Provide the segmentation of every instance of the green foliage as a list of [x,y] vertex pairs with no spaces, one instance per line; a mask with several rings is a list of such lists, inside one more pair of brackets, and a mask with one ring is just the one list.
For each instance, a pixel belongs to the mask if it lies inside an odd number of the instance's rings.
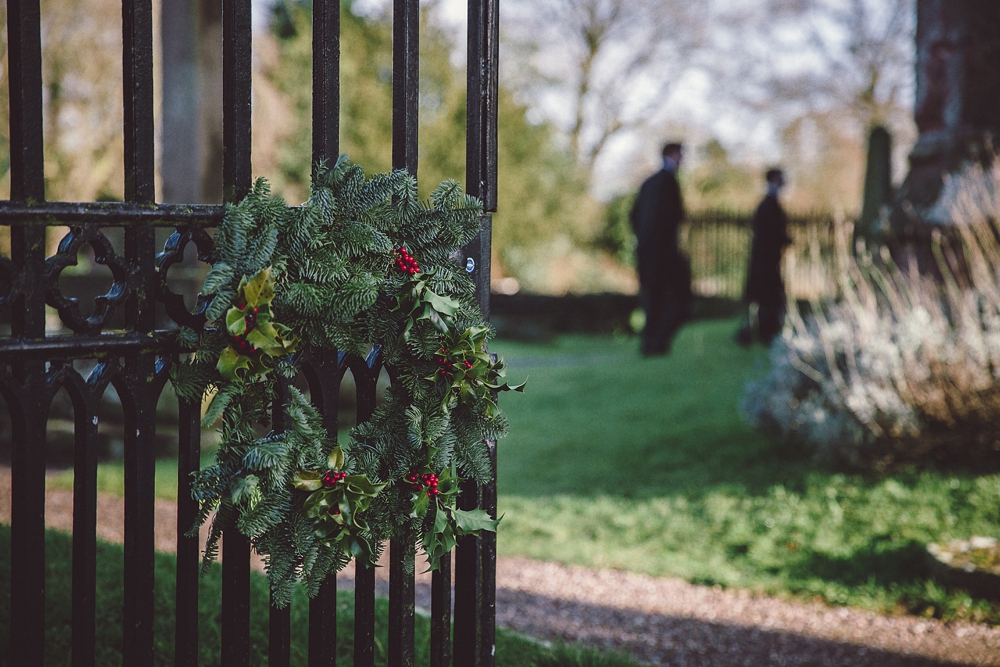
[[[46,592],[45,665],[53,667],[70,665],[71,647],[72,538],[68,534],[46,531]],[[121,665],[123,577],[123,550],[121,546],[97,541],[96,605],[102,619],[96,624],[96,665]],[[496,639],[496,667],[631,667],[634,662],[620,655],[561,644],[549,649],[526,637],[499,627]],[[156,554],[155,565],[153,666],[168,667],[174,665],[174,615],[176,558],[169,554]],[[220,623],[221,567],[215,564],[199,583],[199,642],[197,664],[206,667],[220,667],[221,627]],[[268,663],[268,580],[256,573],[250,573],[250,664],[263,665]],[[336,653],[338,665],[352,665],[354,648],[354,595],[341,589],[337,597],[337,643],[325,648]],[[291,609],[290,665],[306,665],[308,658],[308,603],[304,591],[296,591]],[[388,601],[384,598],[376,598],[374,657],[376,667],[387,665]],[[418,613],[415,619],[415,665],[429,664],[430,617]],[[10,605],[0,605],[0,667],[10,667]],[[0,573],[10,573],[10,526],[0,525]],[[0,599],[10,600],[10,576],[0,576]]]
[[764,174],[760,168],[749,166],[745,161],[733,161],[727,150],[718,140],[713,138],[700,148],[697,162],[689,168],[681,170],[680,175],[686,206],[689,211],[712,210],[752,210],[758,203],[764,191]]
[[595,237],[594,242],[598,248],[608,253],[625,266],[635,266],[635,247],[636,243],[630,219],[630,214],[635,198],[635,193],[629,193],[612,198],[604,209],[603,224],[599,234]]
[[746,351],[731,343],[736,321],[695,323],[682,329],[668,358],[640,359],[634,339],[561,337],[548,344],[493,343],[517,372],[531,375],[532,400],[502,402],[513,429],[498,457],[499,510],[505,514],[499,547],[501,556],[522,556],[602,568],[614,568],[779,594],[794,594],[886,612],[905,609],[913,613],[1000,623],[1000,606],[935,581],[924,568],[923,543],[1000,533],[1000,477],[995,468],[900,469],[891,473],[861,474],[816,467],[809,452],[768,440],[743,422],[737,407],[747,376],[766,374],[766,351]]
[[[484,350],[492,331],[483,323],[474,298],[474,285],[452,257],[480,231],[481,204],[450,180],[441,184],[426,202],[418,200],[415,179],[401,170],[366,178],[363,170],[343,156],[329,169],[318,164],[310,200],[295,209],[273,196],[262,178],[240,204],[230,206],[215,238],[214,265],[206,287],[215,328],[206,330],[192,358],[178,365],[171,377],[179,397],[213,396],[202,425],[222,419],[221,444],[214,463],[195,475],[191,495],[200,502],[199,526],[215,511],[205,550],[205,567],[214,559],[223,531],[235,529],[248,536],[257,552],[264,556],[277,606],[288,604],[296,581],[304,581],[313,596],[327,573],[358,557],[375,562],[385,539],[402,538],[411,545],[441,523],[414,510],[402,478],[407,471],[431,462],[483,483],[491,477],[485,441],[506,433],[506,422],[492,399],[495,392],[516,388],[503,383],[503,364]],[[343,451],[323,428],[320,415],[295,388],[282,382],[295,376],[296,348],[334,348],[364,358],[375,348],[396,379],[393,389],[369,422],[357,429]],[[455,535],[494,527],[480,521],[478,529],[459,521],[452,508],[455,498],[446,494],[430,503]],[[446,346],[462,350],[463,366],[448,373],[445,387],[435,375],[434,355]],[[283,401],[281,426],[260,437],[257,428],[269,426],[269,409],[280,395]],[[433,567],[441,555],[430,555]]]

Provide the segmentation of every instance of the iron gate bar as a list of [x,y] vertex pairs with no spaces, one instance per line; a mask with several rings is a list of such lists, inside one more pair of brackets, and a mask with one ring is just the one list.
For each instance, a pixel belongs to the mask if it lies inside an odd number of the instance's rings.
[[[345,354],[334,350],[313,349],[305,351],[300,368],[308,384],[312,401],[320,411],[326,432],[335,435],[338,431],[338,414],[339,390],[346,367]],[[324,581],[317,596],[309,602],[309,612],[308,667],[335,667],[337,661],[335,648],[337,643],[337,573],[331,573]]]
[[[374,662],[375,590],[375,568],[363,559],[355,558],[355,630],[354,663],[355,667],[373,667]],[[364,360],[349,355],[345,361],[349,366],[356,384],[356,423],[368,421],[375,411],[377,382],[382,367],[381,348],[374,348]]]
[[11,200],[24,202],[40,202],[44,200],[44,173],[40,17],[39,0],[7,0],[7,27],[9,82],[10,178]]
[[312,159],[314,165],[323,160],[335,160],[339,152],[339,97],[340,21],[340,0],[313,0],[312,66],[313,70],[312,121]]
[[[313,70],[312,113],[312,161],[314,166],[322,162],[329,164],[337,158],[339,151],[339,124],[340,0],[313,0],[312,66]],[[332,572],[324,581],[317,596],[309,602],[308,663],[310,667],[332,667],[336,666],[337,620],[337,574]],[[301,368],[306,377],[314,404],[320,409],[327,433],[337,434],[339,388],[345,368],[341,363],[345,356],[334,351],[314,350],[309,353],[315,363],[306,358]]]
[[[28,441],[31,435],[44,432],[46,407],[50,399],[46,390],[44,361],[30,360],[11,367],[18,384],[17,399],[5,392],[12,415],[12,449],[11,606],[11,636],[20,640],[12,643],[12,659],[15,664],[42,664],[44,652],[44,449]],[[38,0],[8,0],[8,47],[10,70],[10,106],[11,197],[23,201],[40,201],[44,199],[42,124],[40,17]],[[44,266],[44,229],[11,231],[12,259],[23,275],[21,293],[12,308],[12,331],[15,335],[36,337],[44,335],[44,299],[40,280]]]
[[497,212],[498,152],[497,136],[498,108],[499,16],[499,0],[469,0],[468,7],[467,91],[467,154],[466,179],[469,192],[480,198],[486,212]]
[[451,636],[452,632],[451,621],[452,579],[452,553],[448,552],[440,558],[440,570],[432,573],[431,594],[430,662],[430,667],[448,667],[451,663]]
[[123,665],[153,665],[154,577],[155,465],[154,439],[156,402],[165,382],[169,359],[157,358],[152,352],[125,355],[123,372],[112,381],[121,400],[124,420],[124,554],[123,573],[124,595],[123,628]]
[[[38,433],[44,433],[48,401],[45,383],[45,361],[23,359],[11,366],[11,375],[5,385],[4,394],[12,420],[12,441],[11,608],[18,611],[11,614],[10,634],[19,640],[11,643],[12,664],[42,665],[44,653],[44,598],[45,550],[44,513],[45,451],[28,439]],[[10,125],[10,176],[11,198],[21,202],[39,202],[44,200],[40,15],[39,0],[7,0]],[[44,297],[41,278],[44,268],[44,229],[11,229],[11,253],[14,266],[21,275],[21,291],[12,305],[12,332],[14,336],[37,338],[44,336]]]
[[221,224],[225,214],[224,206],[217,204],[139,204],[132,202],[111,202],[91,203],[59,202],[29,203],[10,201],[0,206],[0,225],[8,225],[15,229],[22,226],[77,226],[87,223],[96,223],[102,227],[189,226],[213,227]]
[[251,0],[223,0],[222,24],[223,62],[223,192],[225,202],[237,203],[245,197],[252,185],[251,157],[251,120],[252,98],[251,76],[252,52]]
[[0,356],[11,358],[18,357],[26,359],[48,358],[76,359],[113,356],[143,350],[149,350],[165,352],[176,350],[176,344],[172,337],[150,333],[144,334],[132,332],[123,334],[113,334],[105,333],[95,336],[69,335],[51,336],[41,339],[6,338],[0,339]]
[[[394,0],[393,11],[392,144],[392,168],[406,170],[416,179],[418,172],[419,39],[420,8],[418,0]],[[412,667],[414,659],[414,561],[408,538],[391,540],[389,545],[390,577],[387,659],[389,667]]]
[[418,0],[394,0],[393,11],[393,55],[392,94],[393,105],[392,122],[392,168],[404,169],[416,178],[418,169],[419,32],[420,13]]
[[198,667],[199,613],[199,567],[200,541],[198,536],[186,537],[185,533],[195,525],[198,513],[198,502],[192,498],[190,491],[190,473],[200,467],[201,445],[201,401],[180,400],[178,416],[179,437],[178,443],[177,498],[177,550],[175,616],[175,667]]
[[[469,192],[482,200],[486,211],[495,211],[497,195],[497,129],[499,5],[497,0],[470,0],[468,6],[467,64],[466,177]],[[459,539],[455,560],[455,601],[454,654],[455,664],[470,667],[491,667],[494,663],[495,589],[495,533],[486,533],[482,536],[464,536]],[[475,261],[476,296],[484,318],[489,319],[490,251],[491,219],[488,214],[483,216],[480,235],[465,248],[466,255]],[[495,483],[482,487],[468,480],[461,485],[460,505],[464,509],[484,508],[496,518]],[[487,441],[495,479],[496,474],[496,441]]]
[[85,382],[69,363],[64,366],[69,372],[64,384],[72,400],[74,417],[74,459],[72,561],[72,607],[71,614],[72,664],[76,667],[94,665],[96,644],[96,565],[98,425],[89,415],[97,415],[100,399],[118,368],[117,362],[103,362],[96,365]]
[[[223,191],[225,202],[238,203],[250,190],[252,178],[251,169],[251,92],[252,29],[250,0],[222,0],[223,88]],[[223,536],[222,645],[222,662],[228,667],[249,667],[250,567],[250,540],[236,530],[230,530]]]
[[[123,665],[151,665],[153,661],[155,474],[155,411],[161,383],[152,380],[165,373],[153,351],[126,354],[123,371],[114,381],[122,402],[124,422],[124,554]],[[122,0],[123,58],[124,200],[136,204],[151,204],[155,197],[155,165],[153,113],[153,29],[152,0]],[[153,260],[155,253],[155,228],[136,225],[125,230],[124,255],[133,272],[134,287],[125,305],[126,328],[141,333],[152,332],[155,326],[155,299],[157,277]]]

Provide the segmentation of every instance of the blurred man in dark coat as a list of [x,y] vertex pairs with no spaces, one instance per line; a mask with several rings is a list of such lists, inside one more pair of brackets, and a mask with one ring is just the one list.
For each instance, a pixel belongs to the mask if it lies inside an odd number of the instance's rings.
[[[758,207],[752,222],[753,233],[745,295],[745,299],[751,308],[756,304],[757,316],[757,332],[762,343],[767,344],[782,330],[786,300],[785,288],[781,274],[781,261],[783,250],[791,241],[787,233],[787,217],[780,204],[778,195],[785,182],[783,171],[776,169],[771,169],[766,172],[767,194]],[[753,317],[736,335],[736,341],[743,345],[749,345],[753,339]]]
[[684,216],[683,204],[676,173],[683,156],[682,146],[678,143],[668,143],[662,148],[663,168],[645,180],[640,188],[630,215],[632,227],[637,239],[637,265],[640,284],[640,301],[647,318],[642,336],[641,352],[645,356],[660,355],[669,352],[671,340],[689,313],[691,297],[691,276],[689,263],[678,247],[678,228]]

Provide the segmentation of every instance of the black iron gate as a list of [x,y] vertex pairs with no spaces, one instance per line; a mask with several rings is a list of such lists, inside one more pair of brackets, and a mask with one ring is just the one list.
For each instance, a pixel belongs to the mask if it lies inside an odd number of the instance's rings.
[[[11,200],[0,202],[0,225],[10,227],[11,257],[0,256],[0,311],[10,311],[11,336],[0,338],[0,387],[12,421],[11,665],[42,665],[45,639],[45,561],[44,534],[46,421],[54,393],[66,389],[74,408],[74,478],[72,602],[72,665],[94,665],[98,403],[110,383],[119,394],[124,412],[125,513],[123,654],[126,667],[153,663],[155,410],[177,351],[154,323],[154,307],[159,300],[177,325],[202,326],[204,315],[188,311],[167,285],[167,272],[192,242],[206,261],[211,241],[205,229],[219,224],[225,211],[221,205],[167,205],[154,202],[153,0],[122,1],[125,164],[124,203],[46,203],[43,171],[40,0],[7,0],[10,98]],[[431,665],[493,665],[495,602],[495,537],[460,537],[452,588],[451,559],[446,557],[432,584]],[[486,211],[496,211],[498,0],[468,0],[467,191],[482,198]],[[251,186],[251,0],[223,0],[224,195],[227,201],[238,201]],[[200,454],[200,405],[181,402],[179,416],[176,665],[197,665],[199,543],[182,535],[194,522],[196,507],[186,492],[189,472],[197,468]],[[392,166],[417,173],[418,0],[394,0]],[[313,0],[313,159],[337,156],[339,124],[339,1]],[[381,363],[376,352],[363,360],[330,350],[309,350],[301,368],[329,429],[336,430],[339,381],[349,368],[358,386],[358,421],[371,416]],[[226,534],[223,545],[222,665],[249,665],[250,553],[248,541],[238,534]],[[414,581],[396,545],[390,545],[390,590],[389,665],[413,664]],[[114,283],[89,317],[83,317],[76,301],[60,293],[59,275],[89,243],[98,262],[110,268]],[[334,665],[336,660],[336,579],[332,575],[309,607],[309,665]],[[355,666],[372,665],[374,656],[375,573],[372,567],[356,564]],[[465,249],[474,262],[477,294],[485,316],[489,315],[490,215],[485,215],[480,237]],[[270,608],[269,665],[289,663],[290,614]],[[462,503],[496,512],[496,484],[463,488]],[[45,304],[55,308],[71,335],[46,335]],[[70,226],[55,255],[46,258],[46,228]],[[123,254],[118,254],[104,229],[123,229]],[[174,229],[162,253],[155,246],[156,228]],[[124,313],[124,330],[107,331],[114,312]],[[74,368],[74,361],[97,362],[86,378]],[[454,642],[451,634],[454,589]]]

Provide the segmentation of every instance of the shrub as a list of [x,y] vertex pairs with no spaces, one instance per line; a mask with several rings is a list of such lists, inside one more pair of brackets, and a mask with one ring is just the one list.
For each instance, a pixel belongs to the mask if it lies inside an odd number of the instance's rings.
[[985,169],[977,164],[951,179],[944,192],[953,226],[934,230],[929,247],[930,265],[918,270],[917,251],[912,247],[894,254],[908,259],[897,264],[888,249],[880,248],[875,257],[862,246],[851,252],[851,226],[842,224],[837,231],[838,299],[812,305],[811,314],[803,317],[792,307],[783,336],[772,345],[770,374],[748,385],[741,408],[749,422],[780,437],[809,444],[820,457],[881,467],[890,462],[975,456],[1000,450],[1000,242],[996,224],[1000,217],[1000,165]]

